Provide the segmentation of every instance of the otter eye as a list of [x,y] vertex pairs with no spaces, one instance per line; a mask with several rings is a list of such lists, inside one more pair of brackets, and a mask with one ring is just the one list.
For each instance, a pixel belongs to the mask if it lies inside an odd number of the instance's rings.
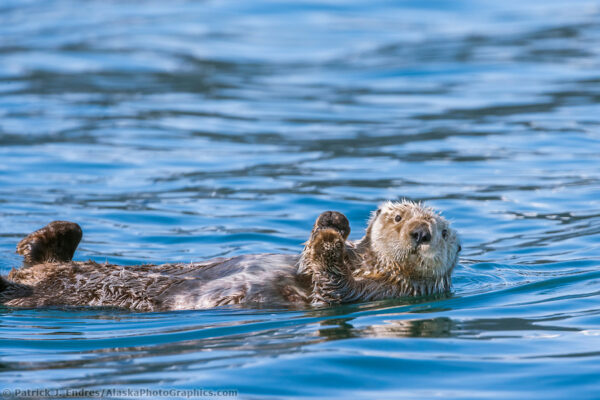
[[402,219],[401,215],[396,215],[395,218],[395,222],[400,222]]
[[448,233],[447,229],[443,229],[445,230],[442,230],[442,236],[445,240],[447,237]]

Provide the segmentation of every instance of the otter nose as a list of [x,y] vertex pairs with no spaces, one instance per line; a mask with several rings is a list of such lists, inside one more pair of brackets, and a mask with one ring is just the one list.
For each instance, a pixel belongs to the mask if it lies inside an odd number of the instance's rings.
[[413,239],[417,245],[422,243],[426,243],[430,242],[431,238],[431,233],[426,225],[420,225],[418,226],[412,230],[410,234]]

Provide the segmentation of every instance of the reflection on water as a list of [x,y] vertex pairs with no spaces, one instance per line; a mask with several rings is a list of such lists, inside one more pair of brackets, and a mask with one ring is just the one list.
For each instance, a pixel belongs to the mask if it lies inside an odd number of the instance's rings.
[[322,397],[427,398],[438,396],[464,398],[502,397],[597,398],[600,266],[600,6],[592,0],[487,3],[479,1],[321,2],[160,2],[4,0],[0,10],[0,273],[21,264],[13,248],[24,235],[56,218],[80,222],[85,237],[75,258],[126,263],[200,260],[211,257],[264,252],[298,253],[318,213],[329,208],[345,213],[351,222],[353,239],[361,236],[369,214],[381,200],[405,198],[426,202],[442,211],[462,235],[463,251],[451,295],[360,304],[310,310],[218,310],[147,314],[94,309],[0,310],[0,379],[2,387],[127,388],[235,388],[242,398]]

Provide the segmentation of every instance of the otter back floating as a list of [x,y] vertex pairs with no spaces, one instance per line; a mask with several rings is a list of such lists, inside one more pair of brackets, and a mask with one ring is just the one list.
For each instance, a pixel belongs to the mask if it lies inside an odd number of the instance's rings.
[[385,202],[372,214],[365,236],[356,242],[348,242],[350,228],[347,218],[339,212],[328,211],[321,214],[315,223],[309,239],[300,255],[263,254],[213,259],[201,263],[150,265],[118,265],[71,261],[82,235],[80,227],[73,222],[56,221],[24,238],[17,246],[17,252],[25,257],[23,268],[12,270],[6,278],[0,277],[0,305],[24,307],[64,306],[95,306],[124,308],[139,311],[150,311],[211,308],[217,306],[237,304],[268,307],[330,304],[442,293],[450,289],[452,271],[457,262],[460,249],[458,236],[443,217],[430,208],[411,202]]

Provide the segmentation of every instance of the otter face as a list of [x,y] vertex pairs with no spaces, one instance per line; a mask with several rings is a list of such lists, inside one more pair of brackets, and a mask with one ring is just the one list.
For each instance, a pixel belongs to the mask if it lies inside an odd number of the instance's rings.
[[458,261],[458,253],[461,249],[459,239],[455,230],[451,228],[447,220],[432,209],[413,202],[404,201],[400,202],[386,202],[373,214],[368,229],[371,239],[371,248],[379,262],[379,266],[388,266],[393,271],[399,268],[401,273],[409,278],[420,280],[428,280],[441,278],[449,275]]

